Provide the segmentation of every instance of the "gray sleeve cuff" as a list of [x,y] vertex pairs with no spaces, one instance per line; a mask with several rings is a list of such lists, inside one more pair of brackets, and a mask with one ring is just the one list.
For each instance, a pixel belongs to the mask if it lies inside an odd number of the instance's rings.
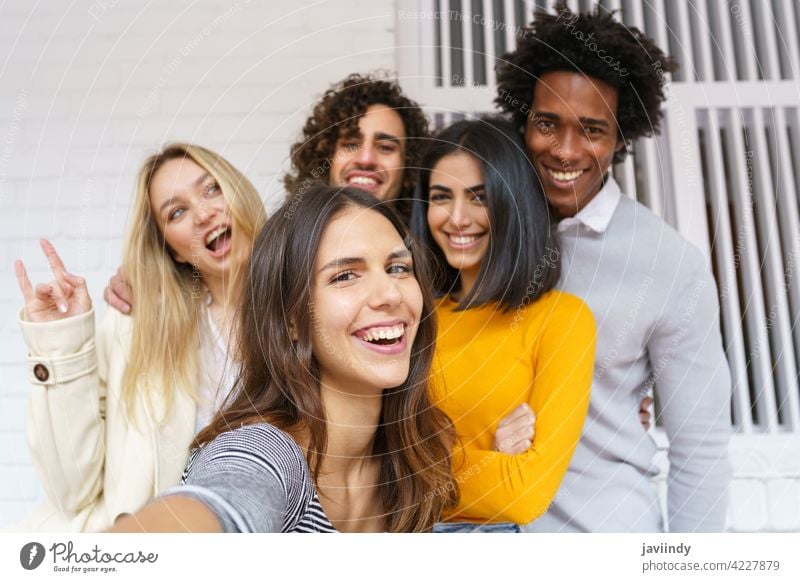
[[224,533],[251,533],[245,521],[239,512],[229,503],[222,497],[213,491],[204,487],[192,485],[184,485],[170,488],[161,494],[161,497],[178,496],[190,497],[204,504],[214,513],[221,525]]

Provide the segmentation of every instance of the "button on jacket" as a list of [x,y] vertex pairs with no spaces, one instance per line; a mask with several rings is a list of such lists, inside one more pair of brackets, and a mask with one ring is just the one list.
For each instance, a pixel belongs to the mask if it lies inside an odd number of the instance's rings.
[[159,412],[147,406],[142,398],[136,400],[135,421],[131,420],[122,401],[122,378],[127,364],[133,320],[109,308],[95,336],[94,311],[67,319],[43,323],[27,322],[20,315],[20,324],[28,350],[31,391],[27,423],[27,436],[34,464],[48,499],[14,529],[25,531],[97,531],[109,527],[120,514],[134,512],[154,496],[179,482],[194,435],[196,404],[185,392],[174,387],[173,406],[170,417],[158,425]]

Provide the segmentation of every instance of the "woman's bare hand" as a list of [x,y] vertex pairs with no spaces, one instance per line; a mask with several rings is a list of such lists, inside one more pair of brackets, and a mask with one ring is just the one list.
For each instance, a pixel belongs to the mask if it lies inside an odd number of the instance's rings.
[[15,270],[18,282],[25,301],[25,314],[27,319],[32,322],[42,322],[63,319],[91,311],[92,303],[84,279],[72,275],[67,272],[60,257],[51,243],[43,238],[40,243],[49,263],[55,278],[48,283],[40,283],[34,287],[28,277],[24,264],[21,260],[15,261]]
[[518,454],[527,451],[531,446],[534,436],[535,415],[527,404],[521,404],[499,422],[494,439],[493,447],[495,451],[510,454]]

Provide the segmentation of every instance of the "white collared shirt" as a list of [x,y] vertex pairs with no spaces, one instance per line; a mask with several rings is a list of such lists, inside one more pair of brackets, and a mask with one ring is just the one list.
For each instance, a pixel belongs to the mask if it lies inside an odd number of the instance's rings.
[[618,184],[609,172],[604,185],[588,204],[573,216],[562,219],[558,224],[557,231],[562,232],[574,225],[582,225],[597,233],[604,233],[607,228],[616,209],[622,194]]
[[218,328],[211,314],[211,297],[208,293],[206,306],[201,310],[201,315],[205,320],[199,322],[200,345],[199,358],[199,372],[197,392],[197,401],[196,432],[208,425],[221,407],[234,385],[238,370],[238,366],[229,359],[228,341]]

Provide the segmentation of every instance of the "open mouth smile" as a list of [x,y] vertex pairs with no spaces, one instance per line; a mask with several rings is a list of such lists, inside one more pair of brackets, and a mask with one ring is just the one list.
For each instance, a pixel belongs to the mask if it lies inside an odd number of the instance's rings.
[[449,245],[454,249],[459,250],[468,250],[474,248],[479,245],[486,233],[466,234],[460,233],[462,234],[451,233],[445,232],[448,238]]
[[354,172],[347,175],[346,174],[345,181],[349,187],[350,186],[370,192],[374,192],[378,190],[383,183],[382,179],[377,174],[373,173]]
[[231,228],[227,225],[221,225],[207,234],[204,240],[205,246],[212,256],[218,258],[223,256],[229,252],[231,247]]
[[561,185],[568,186],[574,183],[586,170],[560,171],[545,167],[546,171],[553,181]]
[[361,329],[352,334],[358,341],[363,346],[380,354],[389,355],[400,353],[405,350],[407,341],[407,324],[404,322],[399,322],[386,325],[377,325],[367,328]]

